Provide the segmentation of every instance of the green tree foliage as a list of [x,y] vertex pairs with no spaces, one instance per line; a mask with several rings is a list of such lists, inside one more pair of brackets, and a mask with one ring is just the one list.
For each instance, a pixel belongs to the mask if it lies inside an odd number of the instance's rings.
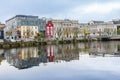
[[86,39],[87,37],[90,33],[87,28],[85,28],[83,29],[84,39]]
[[117,34],[120,35],[120,28],[117,29]]
[[39,41],[41,41],[42,38],[44,38],[44,34],[41,32],[37,33],[37,36],[35,38]]

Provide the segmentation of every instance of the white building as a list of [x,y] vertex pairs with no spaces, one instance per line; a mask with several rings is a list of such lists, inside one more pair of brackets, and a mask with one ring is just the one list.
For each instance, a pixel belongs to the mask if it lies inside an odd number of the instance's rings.
[[80,26],[78,26],[82,29],[80,30],[83,30],[83,33],[80,34],[83,36],[85,36],[85,33],[89,33],[87,34],[92,38],[96,38],[101,36],[102,37],[114,36],[117,35],[117,25],[116,25],[112,23],[107,23],[103,21],[91,21],[87,24],[80,24]]
[[16,15],[16,16],[11,18],[6,21],[5,35],[5,39],[8,38],[16,39],[16,38],[20,39],[18,38],[34,38],[35,36],[38,32],[39,20],[38,16],[34,16],[24,15]]

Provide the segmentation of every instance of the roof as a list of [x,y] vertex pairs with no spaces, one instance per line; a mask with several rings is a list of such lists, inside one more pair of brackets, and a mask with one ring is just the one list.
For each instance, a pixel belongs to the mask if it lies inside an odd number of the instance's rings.
[[120,20],[118,21],[112,21],[114,25],[115,24],[120,24]]
[[95,23],[104,23],[104,21],[92,21]]
[[90,24],[104,24],[104,21],[93,21],[93,20],[88,23]]
[[5,21],[7,22],[17,17],[27,17],[34,18],[38,18],[38,16],[26,15],[17,15]]

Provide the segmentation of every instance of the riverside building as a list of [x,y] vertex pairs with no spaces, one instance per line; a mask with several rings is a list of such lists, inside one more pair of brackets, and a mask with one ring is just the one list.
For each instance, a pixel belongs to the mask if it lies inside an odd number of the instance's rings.
[[5,38],[10,37],[8,38],[15,39],[19,38],[23,39],[34,38],[38,32],[39,20],[38,16],[34,16],[24,15],[16,15],[16,16],[11,18],[6,21],[5,36]]

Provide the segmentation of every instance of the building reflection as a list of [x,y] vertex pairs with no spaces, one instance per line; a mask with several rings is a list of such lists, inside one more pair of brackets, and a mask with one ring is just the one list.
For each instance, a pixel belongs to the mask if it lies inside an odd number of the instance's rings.
[[0,65],[2,61],[5,60],[4,54],[4,50],[2,49],[0,49]]
[[[105,42],[94,42],[93,45],[92,43],[89,51],[89,55],[92,57],[96,57],[100,56],[105,57],[116,57],[120,56],[119,45],[120,45],[119,41],[118,43],[116,42],[117,43]],[[117,53],[117,54],[116,55],[116,53]]]
[[58,62],[58,60],[70,61],[73,60],[79,59],[79,55],[78,53],[74,53],[75,47],[71,46],[73,45],[68,45],[62,46],[64,45],[57,46],[57,47],[52,45],[48,45],[48,46],[37,47],[23,48],[15,49],[11,49],[5,50],[4,55],[5,53],[5,58],[9,64],[19,69],[24,69],[29,68],[35,66],[39,66],[40,63],[57,62]]
[[79,60],[80,56],[86,54],[90,56],[88,57],[100,57],[98,56],[103,57],[120,57],[120,43],[118,42],[113,43],[109,42],[93,42],[91,43],[85,43],[73,44],[57,45],[51,45],[35,47],[19,48],[14,49],[10,49],[0,50],[1,54],[0,52],[0,63],[1,61],[6,59],[9,64],[19,69],[23,69],[30,68],[34,66],[38,66],[42,63],[46,63],[44,64],[51,62],[58,63],[62,61],[71,62],[69,61],[75,60]]
[[38,47],[31,47],[29,48],[25,48],[13,49],[5,50],[5,57],[7,61],[10,65],[14,66],[19,69],[29,68],[33,66],[39,66],[39,63],[42,62],[47,62],[46,58],[46,54],[41,53],[41,55],[38,49]]
[[70,44],[68,45],[59,45],[58,48],[58,52],[57,53],[59,54],[55,55],[55,59],[56,61],[61,60],[68,61],[75,60],[79,60],[79,50],[77,46],[77,45]]

